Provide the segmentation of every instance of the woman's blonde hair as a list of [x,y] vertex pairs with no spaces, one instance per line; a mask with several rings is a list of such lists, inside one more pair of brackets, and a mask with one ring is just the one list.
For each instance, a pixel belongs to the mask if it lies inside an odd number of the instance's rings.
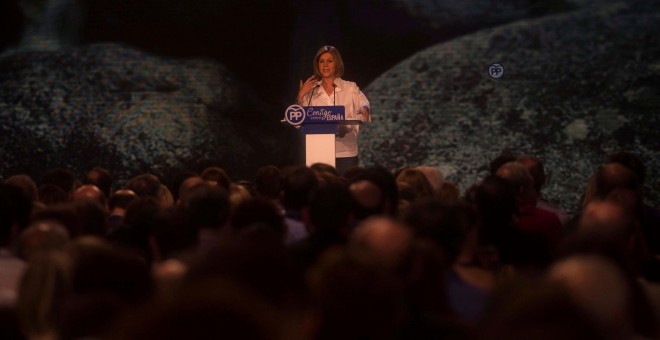
[[33,255],[29,260],[27,268],[21,280],[16,308],[17,313],[21,326],[30,338],[48,338],[54,334],[56,330],[55,319],[58,305],[61,303],[61,299],[71,293],[72,289],[73,261],[70,254],[62,250],[50,250]]
[[315,77],[319,79],[322,78],[319,68],[318,63],[321,55],[326,52],[332,54],[334,58],[335,62],[335,77],[341,77],[344,73],[344,65],[343,60],[340,53],[339,53],[338,49],[332,46],[327,45],[320,48],[317,52],[314,58],[313,63],[314,73]]

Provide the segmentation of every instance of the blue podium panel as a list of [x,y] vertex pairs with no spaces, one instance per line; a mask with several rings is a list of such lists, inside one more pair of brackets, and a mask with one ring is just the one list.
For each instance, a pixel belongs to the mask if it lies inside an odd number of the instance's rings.
[[327,122],[325,123],[318,123],[302,124],[301,131],[305,134],[338,134],[338,123]]
[[299,105],[290,105],[285,112],[285,121],[294,126],[322,123],[335,123],[345,121],[345,108],[342,106],[308,106],[304,107]]
[[305,118],[303,124],[325,123],[336,122],[340,122],[345,120],[345,106],[308,106],[302,108],[305,112]]

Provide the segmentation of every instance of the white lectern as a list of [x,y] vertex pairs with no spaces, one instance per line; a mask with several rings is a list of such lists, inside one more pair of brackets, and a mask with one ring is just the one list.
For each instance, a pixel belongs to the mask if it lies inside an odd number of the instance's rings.
[[305,133],[305,162],[306,166],[310,166],[315,163],[323,163],[328,164],[334,167],[336,166],[335,161],[335,134],[311,134]]

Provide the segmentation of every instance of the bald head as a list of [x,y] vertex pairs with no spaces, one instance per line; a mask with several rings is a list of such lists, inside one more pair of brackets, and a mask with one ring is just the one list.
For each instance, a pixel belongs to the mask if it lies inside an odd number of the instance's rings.
[[548,275],[551,281],[558,282],[565,286],[575,301],[588,313],[595,319],[597,323],[616,338],[626,338],[631,330],[632,322],[629,316],[631,312],[630,305],[630,293],[628,284],[622,270],[611,262],[601,257],[593,255],[582,255],[568,258],[557,263],[550,268]]
[[382,193],[380,189],[377,185],[370,181],[366,180],[359,180],[349,186],[349,190],[357,202],[362,206],[369,209],[374,209],[378,208],[382,200]]
[[123,216],[127,207],[132,201],[137,199],[139,197],[131,190],[125,189],[121,189],[114,192],[110,197],[108,201],[108,209],[110,213]]
[[589,203],[583,210],[579,222],[579,231],[583,233],[596,234],[603,236],[608,236],[612,238],[619,238],[631,232],[633,227],[634,221],[633,217],[624,206],[611,201],[596,201]]
[[412,244],[413,236],[410,230],[402,224],[390,218],[384,217],[371,217],[360,223],[351,236],[349,240],[349,244],[356,249],[365,252],[368,256],[372,256],[377,261],[389,266],[395,266],[400,263],[407,252],[409,251]]
[[94,201],[98,203],[105,208],[106,204],[105,194],[96,186],[91,184],[87,184],[81,186],[75,190],[72,196],[72,200],[75,201],[85,200]]
[[21,233],[20,242],[21,253],[24,258],[28,259],[38,253],[53,250],[64,250],[69,241],[69,234],[65,227],[57,222],[49,220],[39,221],[31,225]]
[[206,181],[200,176],[193,176],[184,180],[181,184],[179,188],[179,195],[177,203],[182,205],[186,200],[194,188],[199,186],[206,185]]
[[496,175],[504,179],[508,182],[514,185],[514,187],[518,188],[529,185],[531,183],[532,179],[527,168],[520,162],[515,161],[506,163],[497,170]]

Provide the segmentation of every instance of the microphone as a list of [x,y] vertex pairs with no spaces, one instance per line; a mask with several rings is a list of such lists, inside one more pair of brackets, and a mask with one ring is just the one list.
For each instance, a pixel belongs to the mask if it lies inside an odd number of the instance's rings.
[[332,85],[333,89],[333,106],[336,106],[336,89],[337,85],[333,83]]
[[314,86],[310,92],[310,99],[309,97],[308,105],[306,106],[310,106],[311,102],[314,92],[320,85],[320,83],[319,83],[315,86]]

